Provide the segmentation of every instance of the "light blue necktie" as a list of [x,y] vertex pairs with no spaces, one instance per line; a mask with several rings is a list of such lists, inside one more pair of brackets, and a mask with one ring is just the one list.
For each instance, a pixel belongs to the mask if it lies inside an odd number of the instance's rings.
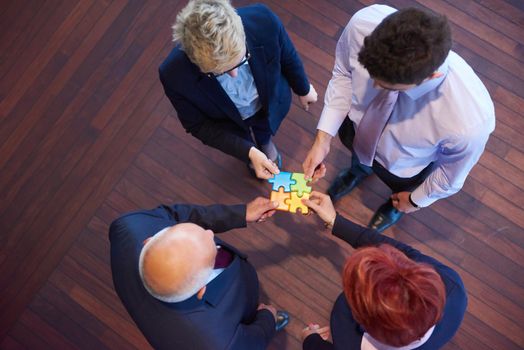
[[385,89],[380,91],[376,97],[371,102],[367,108],[357,128],[353,143],[353,150],[359,159],[360,163],[368,166],[372,166],[377,146],[381,135],[391,115],[396,102],[398,98],[398,91],[387,90]]

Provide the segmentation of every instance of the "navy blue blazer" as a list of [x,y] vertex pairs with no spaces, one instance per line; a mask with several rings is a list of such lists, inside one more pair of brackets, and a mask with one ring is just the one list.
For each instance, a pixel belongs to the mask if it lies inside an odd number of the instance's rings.
[[[389,244],[400,250],[411,259],[417,262],[422,262],[432,265],[442,278],[446,291],[446,302],[442,318],[437,324],[431,336],[426,343],[415,349],[424,350],[433,350],[441,348],[453,337],[462,322],[467,305],[467,295],[462,281],[459,275],[449,267],[409,246],[379,233],[371,229],[365,228],[346,219],[341,216],[337,215],[332,232],[336,236],[342,239],[355,248],[374,245]],[[354,319],[350,308],[343,293],[342,293],[335,302],[331,315],[330,325],[333,340],[333,344],[324,340],[317,334],[313,334],[307,337],[303,344],[303,350],[360,349],[363,333],[363,329]]]
[[[186,130],[205,144],[218,149],[248,163],[249,149],[254,145],[249,130],[232,101],[214,76],[202,73],[198,67],[190,61],[185,53],[177,45],[159,68],[160,79],[166,94],[172,103],[183,126]],[[286,31],[278,17],[264,5],[258,4],[238,9],[245,30],[248,49],[251,55],[249,62],[262,106],[262,110],[268,117],[271,130],[274,135],[290,108],[291,100],[290,86],[297,95],[304,96],[309,92],[309,83],[301,61]]]
[[165,303],[154,298],[145,289],[139,276],[138,263],[144,240],[164,228],[182,222],[192,222],[217,233],[240,227],[245,227],[245,205],[230,206],[216,205],[206,207],[190,205],[174,205],[172,206],[161,206],[155,209],[134,212],[124,215],[113,222],[110,227],[109,236],[111,244],[111,264],[114,287],[128,312],[151,345],[156,349],[202,350],[231,349],[265,349],[275,332],[275,322],[271,313],[266,310],[257,311],[259,287],[257,275],[253,267],[247,261],[245,256],[234,248],[216,238],[217,243],[228,248],[235,256],[231,264],[217,277],[208,284],[203,299],[199,300],[194,296],[187,300],[177,303]]

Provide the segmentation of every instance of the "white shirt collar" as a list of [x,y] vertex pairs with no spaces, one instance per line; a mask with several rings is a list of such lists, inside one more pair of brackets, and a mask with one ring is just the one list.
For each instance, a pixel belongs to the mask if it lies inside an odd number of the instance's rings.
[[409,350],[414,349],[422,345],[429,339],[432,334],[434,330],[435,326],[432,326],[424,335],[424,336],[417,340],[407,345],[400,347],[395,347],[384,344],[375,339],[370,335],[368,333],[364,333],[361,344],[361,350]]
[[428,80],[417,86],[408,90],[403,92],[412,99],[415,100],[429,92],[434,89],[438,87],[446,77],[448,72],[448,57],[444,62],[436,71],[442,73],[440,77]]

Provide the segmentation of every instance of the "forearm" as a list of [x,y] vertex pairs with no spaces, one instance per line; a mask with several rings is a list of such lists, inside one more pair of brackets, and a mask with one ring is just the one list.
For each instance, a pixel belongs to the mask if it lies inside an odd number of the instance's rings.
[[350,220],[345,218],[339,214],[337,214],[332,231],[333,235],[347,242],[355,249],[367,246],[376,246],[382,244],[388,244],[393,246],[403,252],[409,257],[416,260],[422,256],[420,252],[412,247],[379,233],[375,230],[364,227]]
[[421,185],[412,192],[411,198],[419,207],[426,207],[438,200],[453,195],[461,189],[469,173],[473,167],[478,161],[483,152],[492,128],[488,125],[480,125],[464,134],[450,136],[439,144],[439,148],[438,157],[435,163],[433,170]]
[[197,128],[192,128],[188,130],[191,134],[200,140],[204,144],[219,150],[240,160],[246,163],[249,163],[249,150],[256,145],[251,141],[240,137],[217,124],[210,122],[206,122],[206,123]]
[[256,315],[255,320],[249,324],[241,324],[238,326],[234,336],[229,346],[232,349],[246,349],[261,350],[265,349],[276,332],[275,327],[275,321],[273,316],[269,310],[259,310]]
[[248,155],[249,149],[255,144],[249,139],[249,133],[246,127],[245,132],[246,138],[239,137],[236,131],[240,130],[240,126],[236,125],[232,120],[228,119],[219,120],[213,119],[204,113],[195,105],[193,101],[169,88],[165,80],[161,78],[165,92],[170,101],[177,112],[178,117],[185,130],[205,144],[221,151],[247,163],[249,160]]
[[424,182],[411,192],[411,200],[419,207],[426,207],[438,200],[451,196],[460,190],[469,171],[453,169],[449,166],[439,166],[434,169],[424,181]]
[[281,50],[281,67],[282,73],[290,85],[293,92],[299,96],[304,96],[308,94],[310,89],[310,84],[308,79],[302,62],[294,46],[281,22],[279,20],[279,39]]
[[303,350],[330,350],[334,349],[334,348],[333,344],[327,341],[323,340],[321,336],[318,334],[312,334],[310,335],[304,339],[303,346]]
[[184,204],[177,204],[170,206],[164,205],[156,209],[157,214],[161,214],[177,223],[184,222],[189,222],[194,223],[206,229],[210,229],[216,233],[221,233],[236,228],[241,228],[246,226],[246,206],[242,204],[240,205],[226,205],[218,204],[207,206],[203,206]]

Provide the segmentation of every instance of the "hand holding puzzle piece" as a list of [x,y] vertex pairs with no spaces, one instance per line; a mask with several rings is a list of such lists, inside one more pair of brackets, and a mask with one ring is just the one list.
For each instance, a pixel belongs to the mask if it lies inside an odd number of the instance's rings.
[[302,203],[301,199],[308,199],[312,188],[308,186],[303,173],[281,172],[268,180],[273,185],[270,199],[273,201],[278,201],[279,205],[276,209],[296,213],[298,209],[302,214],[306,214],[309,212],[309,208]]

